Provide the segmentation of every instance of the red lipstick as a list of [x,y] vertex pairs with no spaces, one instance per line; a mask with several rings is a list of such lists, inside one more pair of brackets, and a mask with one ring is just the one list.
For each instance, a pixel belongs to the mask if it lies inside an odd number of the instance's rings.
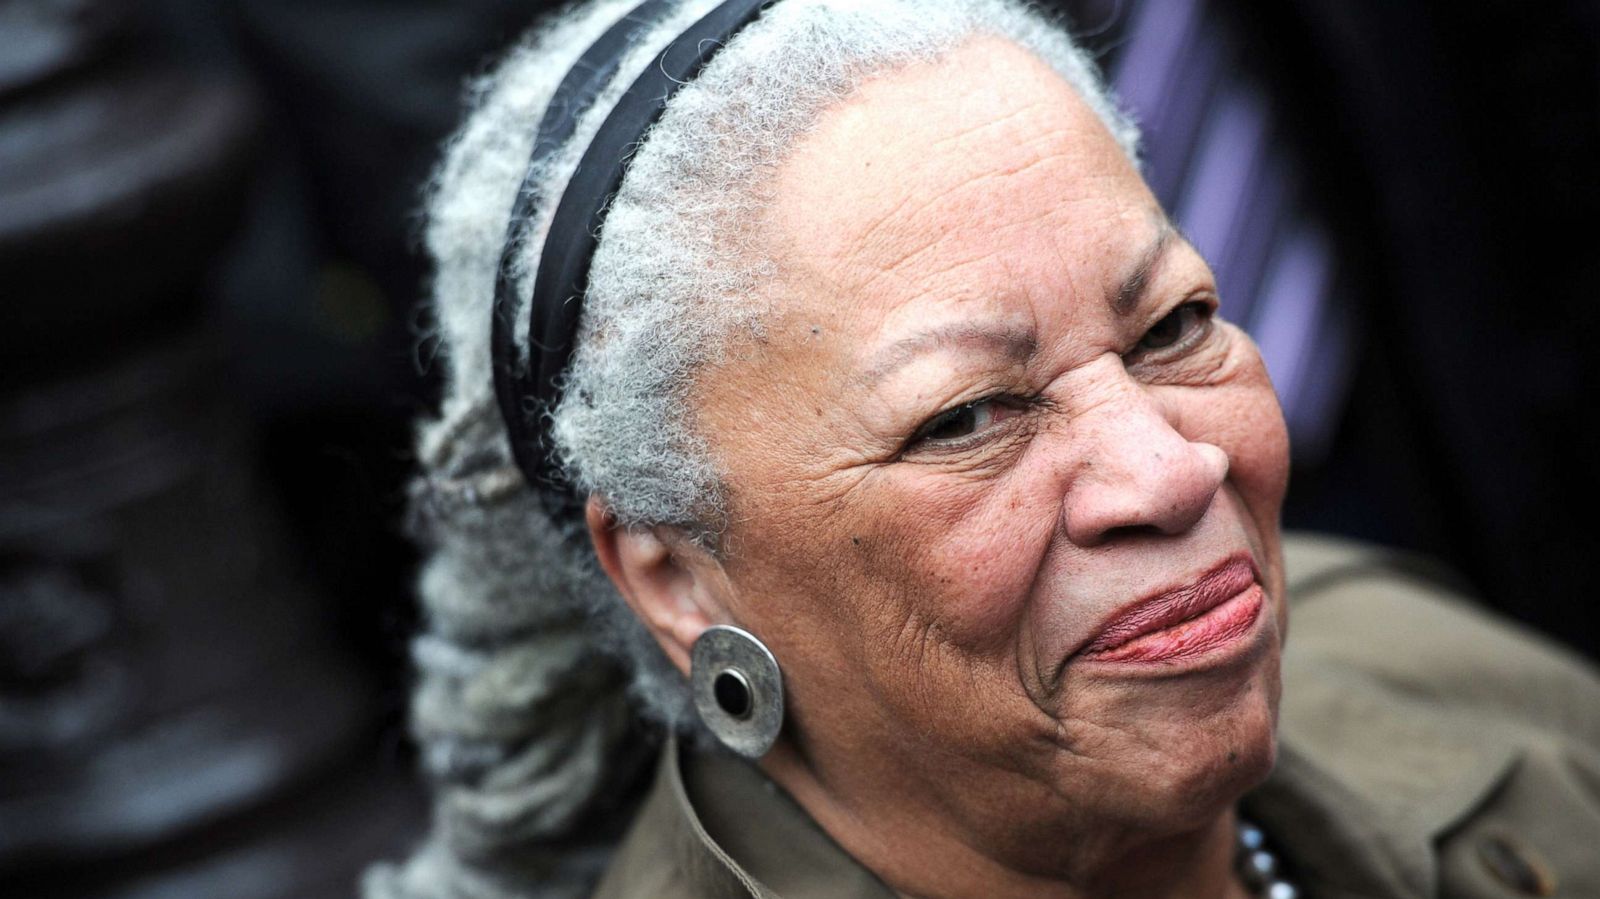
[[1242,552],[1225,560],[1193,582],[1140,599],[1118,611],[1081,651],[1082,656],[1099,662],[1143,662],[1174,661],[1203,654],[1234,642],[1250,632],[1259,616],[1265,599],[1251,558]]

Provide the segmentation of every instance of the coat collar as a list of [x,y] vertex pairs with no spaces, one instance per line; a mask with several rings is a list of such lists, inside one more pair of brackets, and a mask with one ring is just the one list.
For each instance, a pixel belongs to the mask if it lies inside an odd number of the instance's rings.
[[1363,694],[1332,672],[1309,666],[1303,672],[1286,672],[1285,695],[1296,695],[1296,702],[1285,705],[1280,721],[1279,760],[1269,780],[1243,800],[1245,815],[1263,827],[1292,865],[1307,895],[1315,897],[1389,897],[1419,899],[1436,896],[1438,878],[1435,841],[1485,799],[1515,763],[1518,753],[1513,735],[1470,720],[1455,720],[1426,707],[1421,700]]
[[[676,740],[669,740],[663,752],[655,786],[634,828],[652,834],[657,846],[640,854],[658,867],[667,853],[684,881],[651,890],[649,894],[744,899],[895,899],[891,891],[828,837],[785,792],[752,765],[717,749],[682,752]],[[609,895],[604,883],[597,897]],[[628,890],[617,895],[644,895]]]

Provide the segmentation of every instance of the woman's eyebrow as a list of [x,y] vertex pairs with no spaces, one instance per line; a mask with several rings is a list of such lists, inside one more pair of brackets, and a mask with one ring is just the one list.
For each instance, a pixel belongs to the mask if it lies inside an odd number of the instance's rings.
[[952,346],[966,345],[997,353],[1013,361],[1025,361],[1037,351],[1037,336],[1031,328],[980,322],[955,322],[911,335],[896,341],[875,354],[873,363],[860,377],[861,381],[869,384],[880,380],[919,356],[931,351]]
[[1143,296],[1156,265],[1165,253],[1182,236],[1168,218],[1161,216],[1158,221],[1158,231],[1154,239],[1142,254],[1109,301],[1112,312],[1119,317],[1129,314],[1137,305]]

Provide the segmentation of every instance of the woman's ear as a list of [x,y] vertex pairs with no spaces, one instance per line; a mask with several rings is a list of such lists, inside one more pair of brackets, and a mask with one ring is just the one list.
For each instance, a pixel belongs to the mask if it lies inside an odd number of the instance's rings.
[[667,527],[629,528],[620,526],[600,498],[591,496],[586,504],[586,522],[600,565],[628,605],[653,635],[674,665],[687,675],[690,667],[690,651],[695,641],[710,624],[726,617],[719,598],[725,579],[720,565],[710,553],[680,532]]

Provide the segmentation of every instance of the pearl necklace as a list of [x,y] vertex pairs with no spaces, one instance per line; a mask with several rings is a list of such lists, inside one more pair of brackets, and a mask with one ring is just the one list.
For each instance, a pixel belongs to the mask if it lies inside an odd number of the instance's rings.
[[1255,895],[1264,899],[1299,899],[1299,890],[1280,875],[1278,859],[1267,847],[1264,833],[1257,827],[1241,820],[1237,823],[1236,834],[1237,839],[1236,868],[1245,884]]

